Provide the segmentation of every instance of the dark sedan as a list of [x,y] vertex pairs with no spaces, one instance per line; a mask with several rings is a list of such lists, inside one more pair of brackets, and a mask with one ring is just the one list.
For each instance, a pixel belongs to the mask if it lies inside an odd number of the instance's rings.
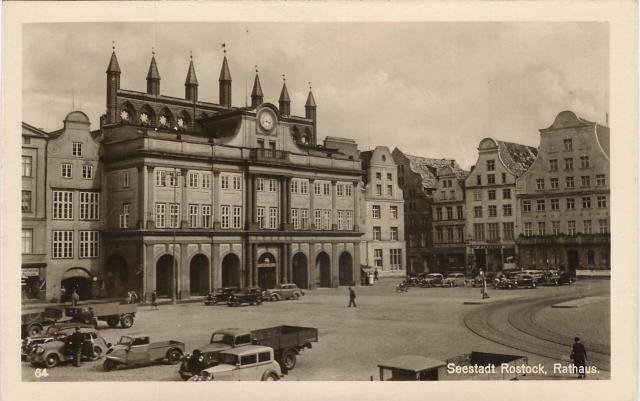
[[222,287],[224,288],[219,288],[214,291],[216,292],[210,292],[207,296],[204,302],[205,305],[215,305],[221,303],[227,302],[230,296],[239,291],[239,287]]
[[566,284],[571,285],[575,280],[569,273],[565,272],[548,272],[550,273],[545,273],[539,283],[542,285],[554,286]]
[[228,306],[238,306],[245,303],[251,305],[258,305],[262,304],[262,290],[258,287],[249,287],[241,290],[241,291],[234,293],[228,298],[227,303]]
[[528,275],[516,275],[509,278],[502,279],[498,284],[497,287],[503,289],[526,288],[536,288],[537,285],[535,280],[532,276]]

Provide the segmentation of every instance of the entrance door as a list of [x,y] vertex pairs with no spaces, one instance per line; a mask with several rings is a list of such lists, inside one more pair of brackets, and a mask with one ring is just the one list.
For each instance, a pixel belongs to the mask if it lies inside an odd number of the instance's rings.
[[339,285],[354,285],[353,280],[353,266],[352,259],[351,255],[347,252],[343,252],[339,258]]
[[209,290],[209,262],[207,257],[201,253],[193,257],[190,263],[190,291],[191,295],[206,295]]
[[240,260],[235,254],[231,253],[224,257],[221,265],[222,275],[222,287],[240,287]]
[[163,255],[158,261],[156,265],[156,289],[158,296],[171,297],[173,292],[173,257],[170,255]]
[[261,255],[257,261],[258,273],[258,286],[263,289],[275,288],[277,284],[277,276],[276,259],[272,254],[267,252]]
[[320,287],[331,287],[331,264],[329,256],[325,252],[321,252],[317,257],[316,261],[316,265],[319,276],[319,283]]
[[293,259],[292,273],[293,275],[292,280],[299,288],[308,289],[308,274],[307,257],[302,253],[300,252],[295,255]]
[[567,250],[567,254],[568,272],[574,275],[579,266],[579,256],[578,251],[574,249],[569,249],[571,250]]

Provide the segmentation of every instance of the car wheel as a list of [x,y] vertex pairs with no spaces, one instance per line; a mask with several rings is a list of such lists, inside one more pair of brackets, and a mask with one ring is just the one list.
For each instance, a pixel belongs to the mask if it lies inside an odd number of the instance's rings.
[[89,356],[89,360],[93,361],[97,360],[101,357],[102,353],[102,348],[98,346],[94,346],[93,349],[93,354]]
[[270,300],[274,302],[279,300],[278,296],[275,294],[273,294],[270,298]]
[[182,354],[179,350],[175,349],[171,349],[167,354],[167,359],[169,364],[174,365],[180,362],[181,358],[182,358]]
[[452,281],[449,285],[451,288],[455,287],[455,285]]
[[119,323],[119,319],[116,317],[111,317],[107,319],[107,323],[109,327],[113,328],[117,327],[118,323]]
[[103,369],[108,372],[116,369],[117,367],[117,363],[114,361],[110,359],[106,359],[103,364]]
[[59,363],[59,359],[57,355],[53,353],[47,356],[44,363],[47,368],[52,368],[58,365]]
[[28,331],[28,336],[33,337],[38,336],[42,333],[43,329],[41,325],[37,324],[33,324],[35,325],[30,326],[27,331]]
[[125,315],[120,319],[120,323],[123,328],[129,328],[133,326],[134,320],[132,316],[130,315]]
[[513,289],[513,287],[510,283],[508,286],[508,289]]
[[287,351],[289,352],[286,352],[282,359],[283,361],[283,365],[286,370],[286,371],[291,370],[293,370],[296,364],[297,360],[295,352],[291,351]]
[[535,289],[537,285],[535,282],[533,283],[532,284],[532,288],[534,288]]
[[300,298],[300,294],[296,293],[293,294],[293,299],[296,300],[298,300]]
[[262,381],[278,381],[280,378],[277,373],[273,372],[274,371],[269,371],[264,374],[261,380]]

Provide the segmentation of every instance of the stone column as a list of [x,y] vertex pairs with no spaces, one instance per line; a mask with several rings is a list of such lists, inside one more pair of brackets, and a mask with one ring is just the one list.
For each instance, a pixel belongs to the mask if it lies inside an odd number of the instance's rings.
[[[284,209],[285,213],[285,221],[286,225],[285,230],[292,230],[291,217],[291,177],[285,177],[285,194],[286,208]],[[300,216],[297,217],[300,219]]]
[[153,245],[143,243],[144,251],[144,284],[145,290],[144,297],[148,302],[151,298],[151,294],[156,288],[156,270],[154,258]]
[[212,214],[213,228],[217,230],[221,228],[220,217],[220,193],[221,193],[219,185],[220,178],[220,173],[217,171],[213,171],[212,186],[212,191],[213,207]]
[[357,182],[353,182],[353,202],[354,218],[353,225],[354,223],[353,230],[355,231],[359,231],[360,214],[359,191],[359,186]]
[[220,243],[212,243],[211,266],[211,289],[212,291],[216,288],[222,287],[221,273],[222,273],[221,267],[220,252]]
[[179,276],[179,286],[178,299],[190,299],[190,269],[187,251],[188,247],[188,244],[180,244],[180,257],[178,266]]
[[283,232],[288,229],[288,218],[289,210],[288,199],[286,191],[288,190],[287,177],[281,177],[278,182],[279,182],[280,198],[279,202],[280,210],[280,228]]
[[292,271],[293,267],[292,254],[292,244],[290,243],[286,243],[285,246],[286,255],[287,277],[287,282],[290,282],[289,283],[293,282],[293,276]]
[[309,242],[308,245],[308,288],[313,289],[317,287],[318,278],[318,274],[316,264],[316,256],[315,251],[313,243]]
[[253,230],[255,230],[259,228],[257,225],[257,177],[254,175],[252,175],[252,189],[251,193],[252,205],[253,205],[251,209],[251,226]]
[[154,168],[147,165],[146,170],[148,179],[147,180],[147,208],[148,214],[144,217],[146,217],[146,225],[147,229],[155,229],[155,219],[154,221],[155,213],[155,191]]
[[[149,210],[147,210],[147,203],[148,181],[147,166],[141,165],[137,165],[138,181],[138,195],[137,214],[136,225],[137,229],[144,229],[146,222],[146,216],[150,214],[148,214]],[[130,228],[134,225],[130,223]]]
[[250,270],[251,278],[251,285],[254,286],[257,284],[257,268],[256,264],[258,259],[257,256],[257,245],[255,244],[251,244],[251,272]]
[[337,222],[337,202],[336,181],[332,179],[331,184],[331,228],[334,232],[338,229]]
[[315,212],[314,208],[315,186],[315,180],[310,178],[309,183],[309,229],[312,230],[316,229],[315,224]]
[[189,227],[187,191],[187,179],[188,169],[181,169],[180,172],[182,181],[180,181],[180,176],[176,177],[178,181],[177,184],[179,185],[181,193],[181,203],[180,208],[181,212],[180,221],[180,227],[184,229]]
[[[361,263],[360,258],[361,260],[361,255],[360,242],[354,242],[353,263],[353,276],[355,285],[359,285],[361,282],[360,269]],[[402,255],[404,259],[405,255]]]
[[332,243],[331,246],[331,287],[339,287],[339,265],[338,248],[337,243]]
[[254,185],[254,176],[247,172],[245,175],[245,230],[250,230],[254,229],[253,225],[253,221],[255,212],[255,199],[254,194],[255,190]]

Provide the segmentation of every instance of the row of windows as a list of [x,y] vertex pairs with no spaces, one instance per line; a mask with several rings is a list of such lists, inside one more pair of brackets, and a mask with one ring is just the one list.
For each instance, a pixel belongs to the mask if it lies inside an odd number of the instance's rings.
[[[70,179],[73,178],[73,168],[72,163],[61,163],[61,174],[62,178]],[[89,164],[82,165],[81,177],[84,179],[93,179],[93,165]]]
[[[435,208],[436,215],[434,220],[454,220],[454,209],[451,205],[451,207],[447,207],[443,208],[439,207]],[[455,206],[455,219],[460,220],[464,219],[463,206]],[[445,211],[444,218],[443,217],[443,210]]]
[[[500,223],[490,223],[486,224],[486,233],[485,230],[485,223],[477,223],[473,225],[474,235],[474,239],[477,241],[486,241],[484,240],[493,241],[500,239]],[[505,222],[507,223],[502,223],[502,239],[507,240],[514,240],[514,223],[510,222]]]
[[[375,191],[375,195],[378,196],[382,196],[383,194],[383,188],[381,184],[376,184]],[[387,185],[386,187],[385,196],[389,196],[389,197],[393,196],[393,185]]]
[[[381,217],[381,206],[379,205],[372,205],[372,218],[376,219],[380,219]],[[390,218],[395,219],[399,218],[398,217],[398,207],[396,206],[389,206],[389,210]]]
[[[488,205],[487,210],[487,217],[498,217],[498,210],[497,205]],[[511,204],[502,205],[502,216],[509,217],[513,215],[513,209]],[[483,208],[480,206],[476,206],[473,208],[474,214],[474,218],[479,218],[483,217]]]
[[[398,248],[399,249],[389,249],[389,256],[390,268],[394,270],[400,269],[402,265],[402,249]],[[374,249],[374,266],[379,268],[383,268],[383,249]]]
[[[569,235],[574,235],[578,233],[576,225],[576,220],[567,220],[566,231],[561,228],[561,221],[552,221],[550,229],[551,229],[550,234],[554,235],[558,235],[565,232]],[[523,226],[523,233],[525,236],[540,235],[548,235],[546,222],[538,222],[535,226],[536,230],[534,233],[534,224],[531,222],[525,222]],[[582,229],[579,233],[590,234],[594,234],[594,229],[592,220],[582,220]],[[609,225],[607,219],[598,219],[598,232],[602,234],[609,233]]]
[[[580,177],[580,183],[581,187],[586,188],[590,187],[592,182],[591,177],[587,175]],[[606,185],[606,179],[604,174],[597,174],[595,183],[597,187],[602,187]],[[565,177],[565,188],[570,189],[575,188],[575,180],[573,176],[568,176],[570,177]],[[559,189],[559,178],[555,177],[549,179],[550,189]],[[545,179],[541,178],[536,179],[536,190],[545,190]]]
[[[505,188],[501,190],[502,195],[502,199],[507,200],[512,198],[512,194],[511,189],[507,188]],[[489,200],[496,200],[497,198],[497,190],[487,190],[487,196]],[[482,190],[474,190],[474,201],[481,201],[482,199]]]
[[[393,174],[391,173],[387,173],[386,175],[386,179],[390,181],[393,181]],[[382,178],[382,173],[380,172],[376,172],[375,175],[377,180],[381,180]]]
[[[67,231],[52,231],[52,258],[56,259],[69,258],[74,258],[74,231],[69,230]],[[99,231],[79,231],[78,253],[80,258],[98,258],[100,255]],[[23,230],[23,253],[32,253],[32,248],[33,234],[32,230]]]
[[419,246],[423,248],[427,246],[428,239],[427,238],[427,234],[423,232],[423,233],[419,234],[419,236],[416,234],[409,234],[408,237],[408,246],[411,248],[417,247]]
[[[596,204],[597,208],[606,208],[608,203],[606,195],[598,195],[596,198]],[[576,210],[576,198],[565,198],[565,210]],[[580,197],[582,208],[584,209],[588,209],[592,208],[592,197]],[[539,199],[535,201],[536,211],[545,211],[547,203],[545,199]],[[524,213],[532,211],[532,200],[523,200],[522,206],[522,210]],[[560,199],[550,199],[550,210],[560,210]]]
[[[279,225],[279,213],[277,207],[272,207],[266,208],[261,206],[256,208],[257,221],[259,228],[263,229],[267,228],[272,229],[277,229]],[[267,219],[266,212],[268,209],[268,221]]]
[[[156,186],[165,187],[177,187],[181,173],[176,171],[156,170],[155,179],[156,177]],[[187,182],[189,188],[202,188],[204,189],[211,188],[211,174],[202,174],[195,172],[188,173]],[[242,190],[242,176],[238,174],[224,174],[220,176],[220,185],[222,189]],[[124,172],[123,177],[123,186],[128,187],[130,184],[129,172]]]
[[[53,191],[53,219],[59,219],[70,220],[74,218],[74,191]],[[98,220],[100,217],[100,194],[96,192],[79,192],[80,200],[79,220]],[[24,193],[23,195],[23,203],[24,201]]]
[[[574,158],[564,158],[564,171],[570,171],[574,169]],[[580,156],[580,169],[586,169],[590,168],[590,161],[589,156]],[[549,171],[558,171],[559,167],[558,159],[549,159]]]
[[445,227],[439,226],[441,227],[435,227],[435,234],[434,243],[463,243],[465,239],[464,238],[464,226],[451,226]]
[[[381,236],[382,231],[380,226],[374,226],[373,229],[373,240],[378,241],[382,240],[382,234]],[[398,227],[390,227],[390,236],[389,240],[393,241],[397,241],[399,237],[398,235],[399,231],[398,232]]]
[[[487,185],[492,185],[496,184],[496,179],[495,174],[487,174],[486,177],[486,181]],[[501,183],[506,185],[507,181],[507,174],[505,173],[501,173]],[[476,185],[483,185],[482,176],[480,175],[476,175]]]

